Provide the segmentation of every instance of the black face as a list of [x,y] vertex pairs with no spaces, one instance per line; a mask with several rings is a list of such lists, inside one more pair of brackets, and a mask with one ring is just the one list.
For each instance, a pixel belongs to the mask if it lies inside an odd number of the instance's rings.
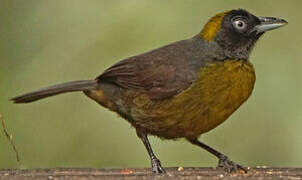
[[221,27],[215,38],[215,41],[226,50],[226,54],[231,58],[240,59],[247,59],[250,52],[254,44],[264,32],[259,32],[255,30],[255,27],[261,23],[258,17],[255,16],[244,10],[238,9],[240,10],[232,10],[223,18]]
[[[255,31],[255,27],[261,23],[258,17],[255,16],[251,14],[244,10],[233,10],[227,15],[225,17],[223,21],[223,27],[229,28],[229,30],[230,32],[238,35],[239,36],[248,36]],[[232,24],[230,28],[228,24]]]

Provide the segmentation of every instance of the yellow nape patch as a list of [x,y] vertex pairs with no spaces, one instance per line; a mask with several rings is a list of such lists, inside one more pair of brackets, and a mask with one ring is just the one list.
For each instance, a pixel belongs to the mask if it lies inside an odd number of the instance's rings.
[[229,11],[227,11],[218,14],[210,19],[204,27],[200,34],[206,40],[210,42],[213,41],[217,33],[221,27],[221,24],[224,17]]

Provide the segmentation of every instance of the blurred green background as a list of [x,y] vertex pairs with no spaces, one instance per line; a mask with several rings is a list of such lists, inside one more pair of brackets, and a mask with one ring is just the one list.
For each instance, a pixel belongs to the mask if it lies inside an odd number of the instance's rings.
[[[25,105],[14,105],[8,100],[13,96],[58,83],[74,80],[94,78],[111,65],[124,58],[150,50],[175,41],[191,37],[200,31],[209,18],[219,12],[235,8],[244,8],[257,15],[282,17],[290,22],[288,26],[266,34],[256,46],[250,60],[254,63],[257,75],[257,80],[253,95],[228,121],[209,133],[202,135],[200,139],[228,155],[234,160],[248,166],[264,165],[273,166],[302,166],[302,90],[302,63],[301,12],[302,0],[285,1],[281,0],[230,0],[226,1],[216,0],[151,0],[91,0],[87,1],[73,0],[53,0],[49,1],[23,0],[1,0],[0,17],[0,111],[3,115],[8,129],[13,136],[21,157],[23,168],[50,167],[115,167],[149,167],[149,160],[146,150],[136,136],[134,129],[126,122],[113,113],[101,107],[80,93],[72,93]],[[151,137],[153,148],[165,167],[170,166],[216,166],[217,160],[206,152],[183,141],[165,141]],[[0,136],[0,168],[17,168],[14,152],[1,131]]]

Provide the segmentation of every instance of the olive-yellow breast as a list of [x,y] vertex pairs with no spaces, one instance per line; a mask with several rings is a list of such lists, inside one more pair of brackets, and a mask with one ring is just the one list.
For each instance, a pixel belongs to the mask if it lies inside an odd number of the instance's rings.
[[250,96],[254,86],[255,80],[255,74],[254,69],[251,63],[247,61],[227,60],[226,61],[214,62],[208,64],[200,70],[198,79],[187,89],[171,98],[162,100],[151,100],[145,93],[137,93],[136,91],[128,92],[127,97],[132,97],[129,99],[125,99],[124,103],[131,103],[129,112],[133,118],[138,119],[133,122],[130,121],[135,127],[140,128],[147,129],[149,133],[162,137],[170,139],[185,137],[191,139],[198,137],[199,135],[208,131],[214,128],[223,122]]

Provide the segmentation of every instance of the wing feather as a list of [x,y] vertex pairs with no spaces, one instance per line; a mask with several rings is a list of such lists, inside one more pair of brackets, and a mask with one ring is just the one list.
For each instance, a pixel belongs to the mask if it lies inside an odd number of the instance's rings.
[[108,82],[113,83],[123,88],[130,89],[134,89],[146,92],[151,99],[161,99],[168,98],[176,94],[189,87],[197,77],[198,71],[196,70],[196,66],[192,66],[189,54],[190,49],[185,41],[180,41],[169,45],[146,53],[138,56],[134,56],[127,59],[123,60],[112,66],[99,76],[96,78],[100,82]]

